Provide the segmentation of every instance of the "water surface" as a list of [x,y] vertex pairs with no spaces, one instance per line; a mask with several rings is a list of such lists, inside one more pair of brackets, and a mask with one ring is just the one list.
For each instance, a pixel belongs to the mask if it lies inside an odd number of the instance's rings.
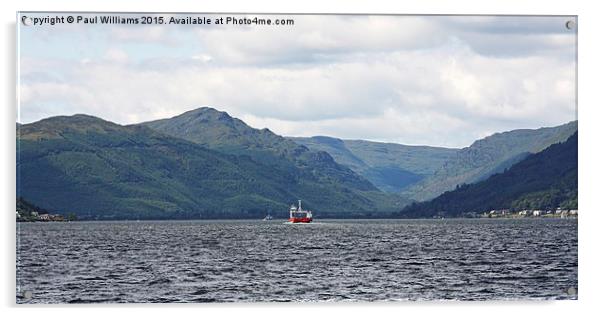
[[283,220],[263,221],[169,221],[41,223],[17,223],[17,303],[227,302],[450,300],[472,300],[577,299],[577,220],[555,219],[468,219],[464,220],[324,220],[309,224],[286,225]]

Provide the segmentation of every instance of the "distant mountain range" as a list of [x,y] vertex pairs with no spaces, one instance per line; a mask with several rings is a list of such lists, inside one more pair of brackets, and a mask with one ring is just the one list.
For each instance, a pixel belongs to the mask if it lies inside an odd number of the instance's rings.
[[404,191],[404,195],[414,200],[423,201],[434,198],[446,191],[452,190],[458,185],[472,183],[483,180],[493,174],[501,172],[505,169],[522,160],[530,154],[539,152],[553,144],[564,141],[577,131],[577,122],[574,121],[560,126],[535,129],[523,129],[500,133],[475,141],[472,145],[457,152],[454,158],[448,161],[430,177],[425,179]]
[[409,186],[431,176],[448,161],[454,158],[459,149],[455,149],[424,146],[410,146],[392,143],[383,143],[360,140],[344,140],[336,138],[320,136],[306,138],[296,137],[289,138],[314,150],[319,150],[327,152],[339,163],[348,167],[367,179],[380,189],[386,192],[396,193],[403,192]]
[[471,212],[478,213],[498,209],[511,209],[516,210],[531,209],[548,210],[560,207],[564,209],[577,209],[578,183],[578,146],[577,131],[564,142],[552,145],[540,152],[532,154],[503,172],[491,176],[485,180],[477,183],[461,185],[454,190],[447,192],[428,202],[416,203],[406,207],[396,215],[404,217],[454,216],[460,216]]
[[285,138],[265,129],[255,129],[223,112],[204,107],[167,119],[124,126],[86,115],[63,116],[53,117],[29,124],[17,124],[17,195],[42,208],[57,212],[74,212],[79,219],[214,218],[263,218],[268,212],[276,217],[286,217],[289,204],[299,199],[319,217],[388,217],[413,201],[429,199],[462,184],[480,181],[557,142],[565,140],[578,129],[575,121],[558,127],[533,130],[519,130],[493,135],[463,149],[454,149],[381,143],[358,140],[344,140],[320,136],[308,138]]
[[525,158],[532,153],[536,153],[555,143],[564,141],[577,130],[577,121],[558,126],[536,129],[524,129],[495,134],[474,142],[471,146],[461,149],[455,149],[420,146],[411,146],[355,140],[344,140],[320,136],[308,138],[290,138],[314,150],[322,150],[330,153],[337,162],[347,166],[370,181],[383,191],[400,193],[409,199],[419,201],[429,200],[461,184],[472,183],[485,179],[491,175],[500,172]]

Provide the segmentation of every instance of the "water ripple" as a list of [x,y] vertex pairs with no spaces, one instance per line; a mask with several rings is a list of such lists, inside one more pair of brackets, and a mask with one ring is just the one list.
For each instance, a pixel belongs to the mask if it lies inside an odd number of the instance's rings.
[[577,220],[515,220],[329,220],[310,225],[284,225],[280,222],[242,221],[210,221],[19,223],[17,267],[17,303],[26,303],[226,302],[349,301],[468,300],[577,299]]

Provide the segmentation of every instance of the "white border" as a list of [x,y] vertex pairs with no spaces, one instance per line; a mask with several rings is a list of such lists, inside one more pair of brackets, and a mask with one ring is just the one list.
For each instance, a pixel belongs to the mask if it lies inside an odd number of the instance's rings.
[[[597,196],[602,185],[600,138],[602,134],[600,120],[600,59],[602,55],[599,38],[601,28],[602,12],[596,10],[595,1],[568,0],[564,1],[466,0],[430,0],[401,2],[374,0],[368,1],[350,0],[344,1],[308,0],[292,3],[285,1],[262,0],[250,1],[215,1],[169,0],[151,2],[147,0],[96,0],[92,1],[60,0],[51,1],[37,0],[7,0],[0,2],[3,40],[2,59],[4,74],[2,78],[3,99],[2,114],[2,184],[2,241],[3,255],[1,260],[3,280],[0,290],[3,313],[25,315],[44,313],[46,315],[77,315],[83,312],[94,315],[109,313],[130,313],[134,311],[146,315],[161,315],[174,308],[178,314],[217,313],[221,314],[284,315],[323,314],[337,312],[353,315],[372,313],[384,314],[417,313],[456,315],[481,315],[485,313],[493,315],[524,314],[568,315],[593,313],[596,306],[599,310],[598,298],[600,279],[600,219],[602,212]],[[578,15],[579,27],[579,149],[579,198],[580,208],[579,231],[579,301],[550,302],[438,303],[371,304],[367,303],[349,304],[272,304],[166,305],[86,306],[32,306],[16,306],[14,273],[15,263],[15,228],[13,211],[15,194],[15,146],[16,92],[15,88],[16,62],[15,46],[16,42],[15,18],[17,10],[54,11],[100,11],[235,12],[338,13],[394,13],[417,14],[539,14]]]

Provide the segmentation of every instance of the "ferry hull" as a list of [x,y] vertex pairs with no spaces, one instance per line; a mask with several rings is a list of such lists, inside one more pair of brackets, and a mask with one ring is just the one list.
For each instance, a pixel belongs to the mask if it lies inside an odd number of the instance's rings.
[[312,218],[289,218],[289,220],[288,221],[292,223],[308,223],[312,222]]

